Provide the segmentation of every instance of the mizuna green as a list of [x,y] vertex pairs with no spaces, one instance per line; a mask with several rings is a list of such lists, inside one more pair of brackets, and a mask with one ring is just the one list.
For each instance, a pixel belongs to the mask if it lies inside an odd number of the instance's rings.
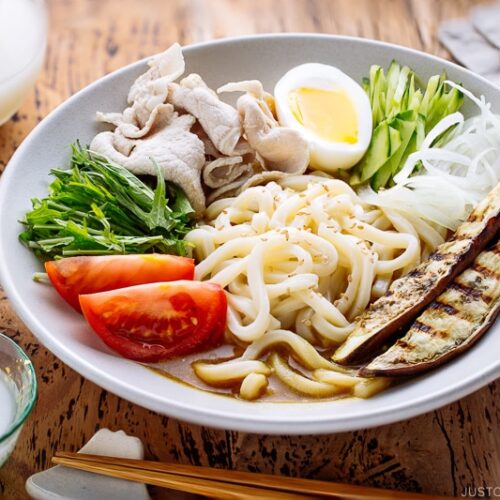
[[124,168],[77,145],[73,145],[70,170],[55,169],[50,172],[56,179],[49,185],[49,194],[45,199],[32,199],[33,208],[22,221],[26,229],[20,234],[20,240],[38,256],[45,260],[78,255],[101,255],[158,252],[185,255],[188,244],[182,239],[194,224],[193,210],[183,191],[176,186],[165,182],[159,168],[155,190]]

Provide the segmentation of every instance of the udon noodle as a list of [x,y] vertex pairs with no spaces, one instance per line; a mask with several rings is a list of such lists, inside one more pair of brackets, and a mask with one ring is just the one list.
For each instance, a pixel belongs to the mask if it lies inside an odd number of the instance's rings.
[[[195,279],[212,281],[225,288],[228,301],[228,339],[247,346],[241,357],[215,364],[197,362],[194,366],[197,376],[212,386],[241,382],[240,395],[247,399],[255,399],[266,389],[268,377],[273,373],[284,383],[300,393],[311,396],[325,397],[347,392],[365,396],[383,387],[386,381],[362,379],[337,366],[318,351],[330,350],[344,341],[353,328],[353,321],[373,299],[382,295],[393,280],[416,265],[444,240],[444,234],[423,220],[393,210],[366,205],[344,181],[312,175],[292,176],[263,186],[251,187],[236,197],[218,200],[207,208],[206,223],[190,232],[186,239],[194,244],[194,255],[198,261]],[[294,367],[282,353],[286,351],[293,357]]]

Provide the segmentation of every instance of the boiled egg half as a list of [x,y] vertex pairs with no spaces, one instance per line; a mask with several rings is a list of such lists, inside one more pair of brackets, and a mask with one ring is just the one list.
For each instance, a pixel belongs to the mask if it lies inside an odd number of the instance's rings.
[[280,125],[299,130],[309,143],[311,156],[309,165],[314,169],[331,172],[352,167],[362,158],[368,148],[372,133],[372,113],[368,96],[359,84],[336,67],[318,63],[308,63],[290,69],[277,83],[274,90],[276,109]]

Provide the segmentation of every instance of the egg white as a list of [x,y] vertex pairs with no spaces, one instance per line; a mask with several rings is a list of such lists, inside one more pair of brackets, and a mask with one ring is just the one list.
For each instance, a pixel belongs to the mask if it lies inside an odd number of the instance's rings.
[[[328,172],[333,172],[340,169],[348,169],[355,165],[363,156],[368,148],[372,133],[372,113],[369,98],[361,86],[355,81],[336,67],[318,63],[307,63],[290,69],[277,83],[274,90],[276,109],[279,121],[282,126],[290,127],[300,131],[310,145],[311,158],[310,163],[311,168]],[[336,90],[343,89],[350,97],[357,116],[358,130],[358,139],[356,143],[333,142],[323,139],[305,127],[295,118],[289,104],[289,92],[301,87],[315,88],[326,90]]]

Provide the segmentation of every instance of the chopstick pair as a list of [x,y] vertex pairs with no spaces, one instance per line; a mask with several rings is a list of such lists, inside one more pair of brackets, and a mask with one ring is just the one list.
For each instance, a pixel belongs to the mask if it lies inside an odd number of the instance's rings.
[[333,498],[351,500],[379,500],[388,499],[415,500],[429,498],[442,498],[390,490],[362,487],[330,482],[278,476],[266,474],[252,473],[168,463],[91,455],[76,453],[58,452],[52,459],[53,463],[86,471],[122,479],[144,483],[190,493],[222,499],[235,500],[262,498],[269,499],[282,499]]

